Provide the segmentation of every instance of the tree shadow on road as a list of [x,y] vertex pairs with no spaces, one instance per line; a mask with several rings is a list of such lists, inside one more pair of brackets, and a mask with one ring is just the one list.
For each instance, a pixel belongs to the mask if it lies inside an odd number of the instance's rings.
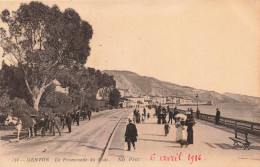
[[164,135],[152,134],[141,134],[143,135],[156,136],[166,136]]
[[169,146],[165,146],[165,147],[170,148],[181,148],[180,144],[178,145],[171,146],[173,145]]
[[[90,146],[86,146],[86,147],[91,149],[103,151],[104,149],[98,147]],[[86,145],[81,145],[84,146]]]
[[109,150],[117,150],[126,151],[126,150],[119,148],[109,148]]
[[160,140],[148,139],[144,139],[140,138],[137,140],[149,141],[156,142],[169,143],[177,143],[174,141]]

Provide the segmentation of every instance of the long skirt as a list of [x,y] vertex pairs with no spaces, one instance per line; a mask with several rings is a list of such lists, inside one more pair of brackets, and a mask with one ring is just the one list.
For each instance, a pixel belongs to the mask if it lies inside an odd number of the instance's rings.
[[187,130],[188,136],[187,138],[188,144],[193,144],[193,130],[189,130],[188,132]]
[[181,127],[178,127],[176,131],[176,141],[184,140],[183,139],[183,131]]

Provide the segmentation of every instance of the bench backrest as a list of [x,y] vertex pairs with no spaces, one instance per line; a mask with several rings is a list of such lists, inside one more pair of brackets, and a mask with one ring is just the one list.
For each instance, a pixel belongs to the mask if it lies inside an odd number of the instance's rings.
[[245,141],[248,142],[248,132],[247,131],[243,131],[241,130],[235,129],[235,138],[238,138],[238,133],[246,135],[245,136]]

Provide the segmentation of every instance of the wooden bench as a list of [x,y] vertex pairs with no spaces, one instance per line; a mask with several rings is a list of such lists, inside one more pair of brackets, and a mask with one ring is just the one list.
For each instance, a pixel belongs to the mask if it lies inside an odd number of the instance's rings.
[[[238,143],[239,143],[243,144],[244,148],[245,151],[246,147],[249,151],[249,147],[251,143],[248,141],[248,133],[247,131],[243,131],[241,130],[235,129],[235,137],[228,137],[235,142],[234,143],[233,145],[238,145]],[[238,135],[238,133],[245,135],[245,136],[244,140],[243,138],[239,138]]]

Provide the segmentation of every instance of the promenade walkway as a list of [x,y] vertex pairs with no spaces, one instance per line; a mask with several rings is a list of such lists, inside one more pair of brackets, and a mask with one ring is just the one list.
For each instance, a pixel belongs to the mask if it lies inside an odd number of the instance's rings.
[[[220,167],[229,166],[246,166],[259,167],[260,163],[260,143],[259,137],[250,137],[249,141],[254,143],[250,146],[250,150],[244,150],[242,146],[233,146],[233,142],[228,138],[234,136],[234,131],[211,123],[200,120],[197,120],[194,129],[194,144],[181,148],[179,143],[175,142],[176,134],[176,129],[173,123],[171,126],[170,133],[166,136],[164,136],[164,125],[156,124],[157,118],[152,116],[154,112],[153,110],[149,110],[151,118],[146,120],[144,124],[137,124],[138,134],[138,141],[136,144],[136,150],[127,151],[127,146],[126,142],[123,149],[118,149],[118,156],[115,151],[108,155],[110,163],[115,163],[115,166],[155,166],[182,166],[222,166]],[[123,138],[123,132],[116,137]],[[174,156],[173,161],[171,156]],[[129,116],[131,119],[132,115]]]

